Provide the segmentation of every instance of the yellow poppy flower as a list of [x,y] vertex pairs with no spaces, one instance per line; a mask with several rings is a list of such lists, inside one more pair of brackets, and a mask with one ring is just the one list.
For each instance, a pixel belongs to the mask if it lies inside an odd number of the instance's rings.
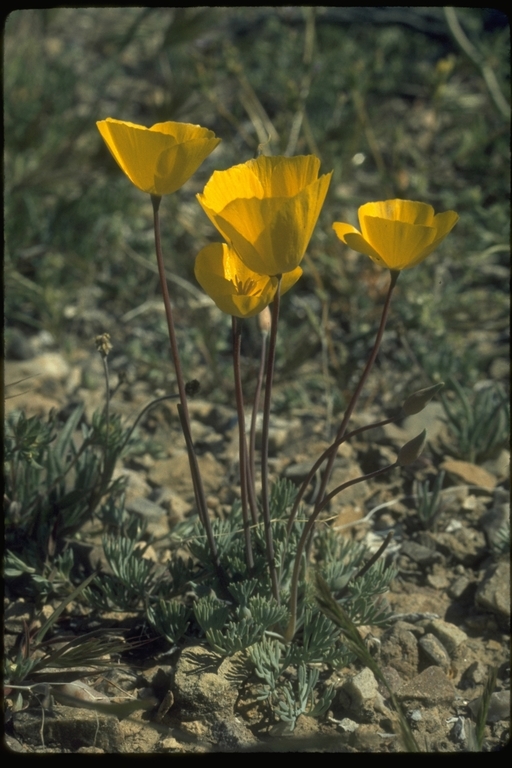
[[278,157],[261,156],[256,159],[233,167],[225,171],[214,172],[203,193],[196,196],[199,202],[214,225],[236,252],[245,265],[258,274],[273,276],[293,271],[301,262],[324,202],[332,173],[318,177],[320,162],[316,156]]
[[411,268],[422,261],[435,249],[454,227],[459,217],[453,210],[435,215],[432,206],[424,203],[396,199],[380,202],[368,203],[360,207],[358,213],[361,231],[346,223],[334,223],[333,228],[340,239],[353,250],[366,254],[375,262],[394,271]]
[[137,188],[152,195],[159,196],[172,193],[178,189],[190,178],[205,159],[221,141],[213,132],[200,126],[174,122],[157,123],[150,128],[110,118],[95,123],[111,153],[123,171]]
[[[259,313],[273,300],[277,289],[277,278],[255,273],[244,264],[230,246],[220,243],[213,243],[202,249],[196,257],[195,266],[196,279],[205,291],[223,312],[238,317],[250,317]],[[299,267],[283,276],[281,284],[281,293],[287,292],[302,274],[302,269]]]

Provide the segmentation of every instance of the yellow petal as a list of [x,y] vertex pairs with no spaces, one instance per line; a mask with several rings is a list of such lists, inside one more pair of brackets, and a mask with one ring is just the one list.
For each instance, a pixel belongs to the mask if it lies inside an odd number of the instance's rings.
[[360,207],[358,212],[361,228],[359,233],[356,228],[344,223],[334,223],[333,227],[340,239],[355,250],[366,254],[377,263],[382,264],[395,271],[406,269],[416,265],[429,255],[452,229],[458,219],[458,215],[452,211],[434,215],[434,209],[429,204],[405,200],[394,199],[386,201],[368,203]]
[[263,198],[263,189],[259,180],[246,163],[235,166],[225,171],[215,171],[206,185],[202,194],[197,194],[197,199],[206,212],[210,211],[214,214],[221,212],[226,206],[236,198]]
[[282,197],[235,199],[223,208],[221,213],[216,214],[212,209],[208,209],[199,195],[198,198],[203,208],[220,233],[231,243],[240,257],[249,268],[260,274],[273,275],[281,274],[294,270],[302,259],[310,239],[328,190],[331,174],[326,174],[309,185],[291,198]]
[[219,214],[234,199],[293,197],[308,185],[317,180],[320,162],[315,156],[279,157],[261,157],[233,167],[225,171],[215,171],[201,194],[197,197],[202,206]]
[[366,238],[367,234],[365,227],[364,220],[366,216],[406,222],[406,223],[427,226],[433,226],[434,218],[434,209],[428,204],[406,200],[395,199],[385,201],[368,203],[360,207],[358,212],[362,235]]
[[292,197],[296,195],[307,186],[317,180],[321,161],[315,156],[280,157],[273,157],[263,156],[246,164],[258,179],[266,197]]
[[281,287],[280,291],[282,295],[292,288],[295,283],[299,280],[303,273],[302,268],[298,267],[290,272],[283,274],[281,282]]
[[385,263],[381,257],[370,244],[366,242],[359,231],[350,224],[334,222],[332,226],[338,236],[344,243],[355,251],[367,255],[373,260],[381,266],[385,266]]
[[400,270],[408,267],[418,255],[433,242],[435,235],[435,228],[415,225],[400,221],[377,218],[365,216],[365,226],[368,240],[376,251],[382,258],[389,269]]
[[219,243],[213,243],[202,249],[196,257],[195,266],[195,272],[196,278],[205,291],[223,312],[240,317],[249,317],[259,313],[273,300],[277,286],[277,280],[254,273],[243,264],[232,248],[225,244]]
[[156,124],[150,129],[130,123],[107,118],[106,120],[97,122],[97,127],[116,161],[134,185],[143,191],[159,196],[172,193],[182,186],[217,145],[220,141],[213,132],[198,126],[187,124],[170,122]]
[[409,268],[416,265],[425,259],[429,254],[433,252],[449,233],[458,221],[459,217],[453,210],[436,215],[434,220],[436,228],[436,234],[435,239],[431,244],[421,251],[407,268]]
[[275,286],[270,294],[257,297],[233,295],[230,299],[229,305],[225,302],[225,308],[218,304],[219,308],[225,312],[238,317],[251,317],[260,313],[272,300],[275,294]]

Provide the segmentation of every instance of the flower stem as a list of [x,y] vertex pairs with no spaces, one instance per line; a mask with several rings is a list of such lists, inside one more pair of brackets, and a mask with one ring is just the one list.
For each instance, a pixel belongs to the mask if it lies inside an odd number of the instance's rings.
[[290,643],[295,634],[297,619],[298,587],[301,559],[309,536],[312,530],[318,516],[323,509],[334,496],[351,486],[364,481],[377,477],[395,466],[396,463],[382,468],[366,475],[351,479],[340,485],[328,494],[322,502],[314,511],[304,527],[296,552],[290,590],[290,618],[288,626],[284,634],[285,641]]
[[220,568],[217,549],[209,517],[204,490],[198,464],[191,437],[190,420],[184,382],[174,325],[173,314],[168,290],[161,246],[159,208],[161,200],[160,196],[151,195],[154,217],[155,245],[158,269],[167,323],[173,361],[180,400],[180,419],[186,442],[190,467],[198,509],[198,513],[202,523],[205,528],[213,560],[216,569]]
[[287,534],[289,535],[291,528],[296,517],[299,505],[306,491],[309,484],[324,461],[330,457],[331,453],[337,449],[340,445],[353,437],[370,429],[386,425],[397,420],[400,414],[396,416],[381,421],[362,426],[349,432],[344,434],[341,438],[334,441],[320,456],[314,464],[303,482],[295,499],[290,515],[287,526]]
[[247,566],[251,573],[254,568],[254,562],[251,542],[249,513],[248,508],[248,483],[249,477],[246,436],[245,431],[245,416],[243,404],[243,395],[240,371],[241,329],[241,324],[236,317],[232,315],[233,356],[234,378],[239,434],[239,464],[241,491],[241,499]]
[[275,359],[277,331],[280,303],[281,275],[277,275],[278,283],[272,306],[271,332],[270,334],[265,385],[265,393],[263,414],[262,435],[261,461],[262,497],[262,512],[264,520],[266,546],[273,596],[279,604],[279,591],[272,536],[270,511],[268,467],[269,437],[269,428],[272,387]]
[[[401,272],[390,270],[391,277],[388,291],[382,313],[379,327],[374,345],[371,353],[360,379],[347,408],[337,434],[335,443],[339,443],[344,436],[350,419],[358,401],[362,390],[372,368],[378,353],[383,335],[389,311],[392,294],[400,273]],[[315,508],[315,514],[323,501],[326,488],[330,479],[334,462],[338,451],[335,448],[330,454],[325,471],[323,475]]]
[[257,419],[259,408],[265,365],[268,331],[264,330],[261,335],[262,340],[259,369],[251,419],[249,446],[249,450],[248,473],[250,476],[249,480],[252,497],[250,495],[251,505],[251,510],[253,517],[253,523],[257,524],[257,508],[253,503],[251,499],[255,499],[255,481],[256,477],[255,460],[256,435],[257,425]]

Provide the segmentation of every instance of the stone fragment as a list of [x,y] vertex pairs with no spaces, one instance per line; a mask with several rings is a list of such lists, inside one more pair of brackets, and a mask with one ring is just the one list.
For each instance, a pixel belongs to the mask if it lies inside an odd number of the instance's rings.
[[447,578],[445,574],[428,574],[426,580],[428,585],[436,589],[441,590],[446,589],[449,583]]
[[452,658],[456,653],[461,645],[467,641],[467,637],[466,633],[457,627],[455,625],[437,618],[429,624],[429,629],[441,642]]
[[123,752],[123,742],[118,719],[112,715],[106,715],[87,709],[76,709],[71,707],[63,706],[58,708],[58,714],[45,713],[43,718],[41,709],[18,712],[13,714],[13,725],[15,734],[24,742],[39,747],[43,738],[45,746],[55,746],[75,752],[82,747],[95,747],[110,753]]
[[181,714],[181,719],[191,721],[224,719],[233,712],[235,702],[238,696],[238,688],[229,675],[235,656],[225,660],[219,668],[219,657],[207,648],[198,646],[183,649],[177,663],[174,684],[175,707]]
[[486,573],[476,592],[475,601],[477,605],[496,614],[498,617],[510,621],[510,561],[503,560],[497,564],[490,567]]
[[448,595],[453,599],[460,599],[472,583],[469,577],[465,575],[461,575],[449,586],[448,591]]
[[489,490],[493,490],[497,483],[497,479],[483,468],[469,462],[452,459],[443,462],[439,467],[450,473],[456,477],[461,479],[469,485],[476,486]]
[[422,566],[427,566],[441,559],[441,555],[434,550],[426,547],[413,541],[405,541],[401,548],[401,553],[407,555],[408,558]]
[[[169,487],[176,493],[184,496],[187,500],[194,497],[192,482],[190,475],[188,454],[184,451],[175,454],[170,458],[155,462],[155,466],[149,470],[149,480],[156,485]],[[203,455],[198,457],[198,463],[206,493],[212,493],[218,490],[223,480],[225,472],[223,467],[210,452]]]
[[427,707],[433,707],[439,705],[450,705],[453,701],[455,697],[455,690],[453,685],[442,670],[436,666],[430,666],[421,673],[403,685],[396,694],[399,700],[405,702],[415,702],[420,703]]
[[383,666],[387,665],[392,667],[402,676],[406,679],[411,677],[417,672],[418,666],[418,648],[416,639],[410,631],[395,626],[385,632],[382,638],[381,655],[381,662]]
[[352,708],[358,709],[367,706],[375,698],[378,693],[378,683],[372,671],[367,667],[346,682],[343,686],[344,691],[351,698]]
[[443,669],[447,669],[450,665],[450,658],[447,651],[435,635],[428,633],[419,639],[418,644],[429,661],[433,664]]
[[[503,690],[492,694],[491,694],[486,722],[489,723],[495,723],[504,720],[510,719],[510,709],[511,701],[510,690]],[[476,717],[480,707],[481,701],[481,697],[479,697],[468,704],[469,708],[475,718]]]

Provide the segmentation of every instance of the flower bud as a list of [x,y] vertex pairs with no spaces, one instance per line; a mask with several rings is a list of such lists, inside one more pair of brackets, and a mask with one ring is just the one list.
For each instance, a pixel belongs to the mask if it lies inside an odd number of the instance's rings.
[[418,459],[424,448],[426,441],[427,432],[425,428],[420,434],[405,444],[399,451],[397,459],[397,464],[400,466],[408,466]]
[[258,315],[258,320],[260,329],[262,333],[267,334],[270,332],[271,324],[271,313],[269,308],[267,305]]
[[425,407],[442,388],[445,382],[441,382],[435,385],[419,390],[408,397],[402,405],[402,413],[407,416],[410,416],[421,412]]
[[104,332],[103,334],[96,336],[94,340],[97,349],[104,358],[106,358],[112,349],[112,345],[110,342],[110,334]]

